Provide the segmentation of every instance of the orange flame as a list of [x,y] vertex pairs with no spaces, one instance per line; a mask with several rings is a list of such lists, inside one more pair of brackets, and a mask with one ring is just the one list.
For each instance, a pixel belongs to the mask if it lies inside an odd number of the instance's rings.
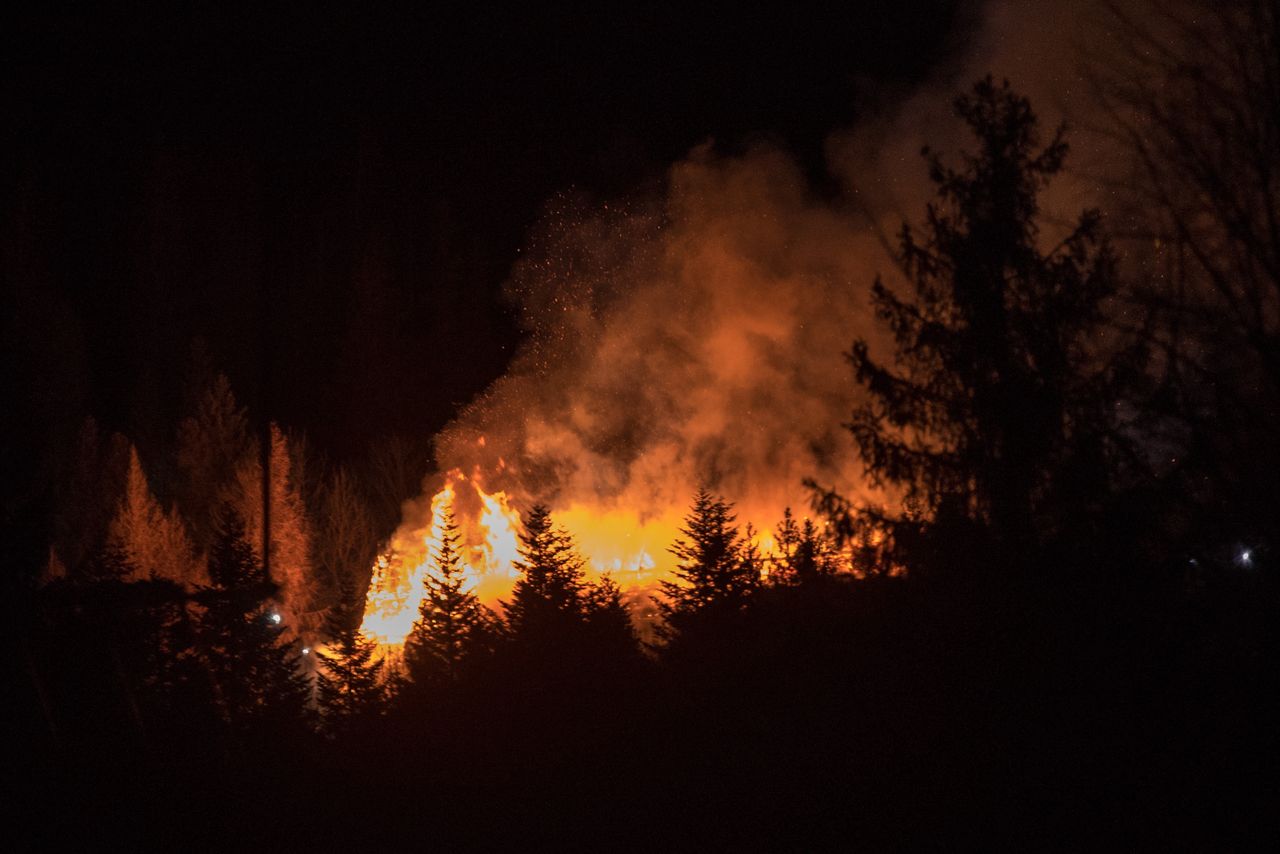
[[[518,574],[513,564],[518,560],[520,516],[505,491],[485,492],[477,475],[468,476],[455,469],[446,475],[443,486],[432,496],[425,524],[413,524],[414,513],[406,512],[406,520],[375,564],[366,602],[362,631],[394,654],[412,631],[425,593],[424,579],[440,540],[444,511],[452,507],[459,530],[464,574],[472,589],[486,605],[495,606],[510,595]],[[658,513],[617,506],[600,506],[574,501],[554,513],[555,523],[572,534],[588,565],[588,574],[597,578],[607,573],[621,586],[628,601],[638,606],[649,605],[648,596],[674,568],[675,559],[668,550],[679,536],[687,507],[670,507]],[[777,549],[768,521],[758,523],[753,541],[763,556]]]

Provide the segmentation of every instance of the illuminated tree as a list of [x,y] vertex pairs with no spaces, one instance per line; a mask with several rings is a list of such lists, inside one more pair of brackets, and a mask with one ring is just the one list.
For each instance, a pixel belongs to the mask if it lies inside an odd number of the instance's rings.
[[[279,585],[285,623],[292,633],[299,633],[308,645],[314,644],[321,625],[301,625],[301,617],[314,611],[313,603],[324,597],[311,566],[312,539],[310,522],[295,473],[287,436],[273,423],[270,430],[270,568],[271,581]],[[248,540],[258,559],[262,560],[263,497],[262,468],[256,454],[243,459],[237,474],[237,508],[245,522]]]
[[865,340],[855,341],[849,358],[866,399],[848,424],[871,482],[901,491],[911,512],[899,514],[868,509],[855,514],[829,494],[824,503],[846,535],[860,522],[889,531],[888,550],[901,546],[915,533],[954,523],[966,525],[995,550],[981,556],[990,564],[1021,558],[1075,515],[1089,513],[1106,490],[1116,376],[1097,346],[1103,339],[1102,303],[1117,289],[1112,253],[1099,235],[1099,214],[1088,211],[1045,253],[1038,224],[1038,194],[1061,169],[1068,150],[1061,129],[1042,147],[1037,121],[1027,100],[987,77],[954,105],[978,141],[978,153],[965,156],[958,170],[925,149],[938,198],[928,206],[922,232],[904,225],[897,257],[911,289],[905,298],[877,278],[873,291],[874,308],[895,342],[892,362],[877,361]]
[[412,683],[419,687],[447,685],[457,683],[472,665],[490,653],[496,633],[496,619],[468,587],[459,552],[459,531],[451,509],[445,509],[438,544],[424,577],[425,595],[420,606],[419,618],[405,644],[405,665]]
[[152,493],[136,449],[131,449],[124,493],[109,528],[108,537],[109,548],[118,552],[136,572],[137,580],[162,579],[180,583],[195,584],[204,581],[204,567],[197,561],[184,524],[177,514],[164,511]]
[[343,580],[338,603],[331,609],[327,621],[328,641],[324,648],[315,652],[320,662],[316,675],[318,703],[324,727],[331,733],[340,737],[350,732],[364,720],[376,717],[382,713],[386,698],[386,682],[383,671],[383,662],[378,656],[377,643],[360,632],[361,599],[355,585],[348,579]]
[[741,608],[759,584],[759,564],[736,526],[731,504],[702,487],[696,495],[691,510],[685,519],[682,535],[669,550],[679,561],[673,573],[677,580],[660,582],[664,599],[658,606],[666,624],[659,633],[670,641],[691,623],[706,615],[723,615]]
[[366,581],[374,561],[378,539],[365,501],[352,474],[346,468],[339,468],[326,480],[319,497],[319,513],[313,544],[313,562],[318,575],[336,588],[347,578],[360,583]]
[[178,433],[177,463],[181,476],[179,502],[199,550],[204,551],[208,549],[216,530],[218,505],[235,482],[237,469],[249,454],[252,446],[246,412],[237,403],[228,380],[223,374],[217,374],[195,403],[193,412],[180,423]]

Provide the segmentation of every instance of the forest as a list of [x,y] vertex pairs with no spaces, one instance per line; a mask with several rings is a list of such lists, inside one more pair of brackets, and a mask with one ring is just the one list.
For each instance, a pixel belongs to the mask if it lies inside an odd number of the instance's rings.
[[[555,491],[537,492],[535,472],[448,474],[427,440],[385,439],[338,458],[244,400],[202,339],[190,341],[178,416],[134,438],[87,417],[55,448],[38,500],[8,506],[6,615],[13,850],[77,847],[704,850],[1179,848],[1249,850],[1275,838],[1280,795],[1277,755],[1280,504],[1280,11],[1273,2],[1239,2],[1210,11],[1157,44],[1142,23],[1117,17],[1130,62],[1093,79],[1120,166],[1107,176],[1073,173],[1077,128],[1048,125],[1014,82],[986,76],[955,91],[949,103],[965,144],[927,149],[911,168],[928,179],[931,199],[888,237],[893,268],[850,286],[870,295],[874,330],[849,330],[840,379],[855,405],[832,423],[865,487],[854,494],[823,470],[801,476],[807,506],[777,506],[766,529],[751,498],[715,467],[701,471],[655,564],[600,568]],[[1062,219],[1045,215],[1044,197],[1068,177],[1121,200]],[[510,526],[512,554],[495,545],[498,522]],[[744,417],[723,432],[754,430]]]

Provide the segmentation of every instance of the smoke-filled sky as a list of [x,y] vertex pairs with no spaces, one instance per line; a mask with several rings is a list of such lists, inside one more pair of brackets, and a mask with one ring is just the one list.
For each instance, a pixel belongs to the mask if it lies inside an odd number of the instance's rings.
[[[972,143],[949,109],[958,88],[987,73],[1027,82],[1021,88],[1040,108],[1046,140],[1066,117],[1089,123],[1080,43],[1092,32],[1086,6],[990,3],[966,50],[915,87],[889,90],[860,120],[831,131],[823,144],[829,186],[813,181],[800,155],[778,140],[758,140],[730,154],[702,144],[670,167],[661,183],[612,206],[564,193],[548,204],[507,284],[527,337],[510,369],[441,436],[437,446],[441,468],[488,473],[487,482],[526,500],[540,499],[560,507],[582,502],[662,511],[682,505],[699,484],[709,484],[760,520],[788,505],[801,508],[808,503],[805,477],[835,486],[848,497],[876,497],[864,480],[842,424],[856,403],[849,370],[841,357],[855,337],[878,338],[867,295],[878,272],[893,282],[895,269],[883,242],[894,239],[903,217],[918,222],[931,192],[920,151],[923,143],[952,156]],[[1047,197],[1048,230],[1101,201],[1084,181],[1062,180]],[[1095,141],[1078,132],[1077,158],[1096,166]]]
[[842,419],[852,398],[841,356],[855,335],[867,333],[866,288],[886,262],[867,212],[892,231],[899,215],[917,218],[927,194],[920,144],[951,151],[962,143],[946,107],[955,93],[987,70],[1012,79],[1050,121],[1079,101],[1077,34],[1093,3],[875,1],[825,9],[663,13],[644,3],[576,14],[545,9],[497,12],[232,17],[217,10],[134,19],[102,11],[78,18],[31,10],[5,23],[3,217],[6,371],[23,391],[14,437],[49,446],[88,413],[150,445],[166,442],[181,406],[191,340],[200,337],[254,411],[301,429],[339,458],[388,433],[429,439],[456,418],[438,445],[443,465],[489,464],[504,453],[531,495],[670,489],[670,472],[721,482],[728,492],[759,492],[766,467],[770,484],[849,475]]

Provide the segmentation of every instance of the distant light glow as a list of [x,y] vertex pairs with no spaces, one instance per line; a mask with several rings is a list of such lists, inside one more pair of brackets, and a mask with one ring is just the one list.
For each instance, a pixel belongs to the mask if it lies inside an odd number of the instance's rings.
[[303,647],[301,651],[302,655],[308,655],[311,651],[309,647]]
[[1252,566],[1252,550],[1246,547],[1247,548],[1241,548],[1238,553],[1236,561],[1239,566],[1247,568]]
[[281,614],[277,613],[273,613],[269,616],[273,624],[280,624],[282,620]]

